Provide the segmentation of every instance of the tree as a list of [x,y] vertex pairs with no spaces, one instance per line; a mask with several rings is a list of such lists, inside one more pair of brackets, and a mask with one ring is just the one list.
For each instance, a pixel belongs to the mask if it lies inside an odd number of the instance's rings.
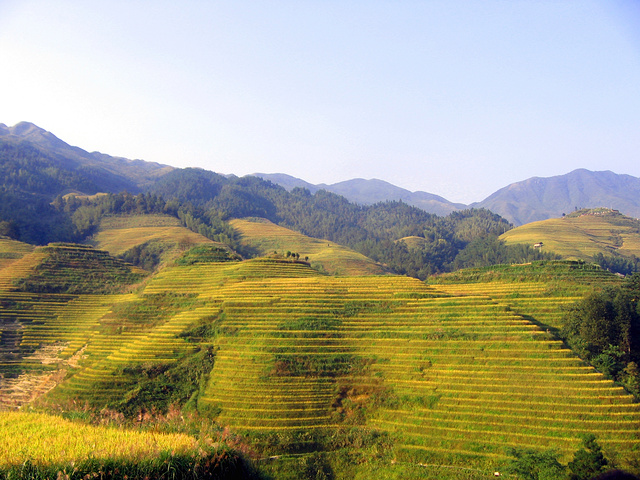
[[0,221],[0,236],[4,236],[15,239],[19,237],[19,229],[14,221]]
[[551,450],[540,452],[533,450],[515,448],[511,448],[507,452],[512,458],[506,466],[505,471],[527,480],[556,480],[564,478],[565,468],[557,459],[555,452]]
[[602,451],[601,447],[596,441],[596,437],[592,434],[588,434],[583,437],[582,442],[583,447],[576,451],[573,460],[569,462],[568,467],[571,472],[569,478],[572,480],[588,480],[603,472],[609,463]]

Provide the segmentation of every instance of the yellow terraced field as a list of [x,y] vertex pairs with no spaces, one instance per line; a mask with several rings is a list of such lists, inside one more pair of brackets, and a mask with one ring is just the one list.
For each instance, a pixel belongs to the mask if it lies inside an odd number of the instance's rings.
[[[12,333],[14,343],[33,348],[50,341],[61,346],[59,358],[68,377],[45,397],[49,403],[75,401],[99,407],[119,402],[131,387],[121,375],[129,367],[175,364],[201,346],[185,333],[206,325],[216,333],[199,341],[215,355],[213,367],[194,400],[199,411],[233,430],[255,436],[301,432],[331,432],[340,427],[354,425],[387,433],[392,440],[395,459],[412,463],[469,466],[491,472],[505,460],[507,447],[553,448],[567,461],[585,433],[594,433],[607,451],[627,460],[640,451],[640,406],[625,391],[582,362],[553,335],[566,305],[584,293],[603,272],[566,268],[566,275],[554,283],[541,279],[542,263],[533,280],[460,282],[451,279],[428,285],[413,278],[394,276],[326,276],[305,264],[270,258],[166,267],[134,293],[101,297],[86,295],[61,296],[8,292],[0,300],[15,303],[2,314],[21,331]],[[571,274],[582,280],[571,284]]]
[[526,244],[531,246],[542,241],[544,251],[554,252],[568,259],[583,260],[590,261],[596,253],[607,255],[617,253],[628,256],[632,255],[640,256],[640,222],[630,218],[601,209],[602,212],[595,214],[575,215],[529,223],[504,233],[500,238],[508,244]]
[[31,245],[27,244],[10,239],[9,238],[0,236],[0,271],[20,259],[25,255],[32,252],[35,248]]
[[107,251],[113,255],[119,255],[134,247],[150,241],[155,241],[173,245],[183,250],[201,244],[214,243],[202,235],[193,232],[182,226],[177,218],[165,215],[134,215],[132,216],[116,216],[104,218],[101,222],[99,230],[91,239],[91,243],[98,248]]
[[274,252],[284,254],[288,251],[300,254],[300,259],[307,257],[312,265],[330,274],[345,275],[373,275],[385,273],[382,267],[363,255],[345,247],[326,240],[308,237],[299,233],[277,225],[265,219],[235,219],[230,222],[234,229],[241,234],[241,242],[261,255],[268,255]]

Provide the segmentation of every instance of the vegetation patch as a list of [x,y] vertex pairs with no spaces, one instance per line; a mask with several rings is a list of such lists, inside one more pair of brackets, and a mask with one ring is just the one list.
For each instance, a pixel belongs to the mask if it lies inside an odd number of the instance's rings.
[[165,254],[173,248],[164,242],[151,240],[139,245],[138,244],[117,257],[126,262],[137,266],[147,271],[153,271],[159,266],[162,261]]
[[214,365],[215,359],[215,347],[199,347],[195,352],[180,358],[176,364],[133,364],[120,367],[115,373],[119,381],[129,385],[124,394],[122,401],[110,406],[128,417],[147,412],[157,412],[161,414],[166,414],[170,407],[197,409],[197,396],[205,386],[208,376]]
[[427,282],[431,284],[456,283],[468,282],[478,283],[502,281],[509,281],[515,283],[523,282],[546,281],[557,283],[564,281],[575,283],[614,283],[618,281],[615,277],[598,266],[584,261],[560,260],[538,261],[522,264],[510,264],[494,265],[485,267],[465,269],[432,277]]
[[276,335],[285,337],[302,338],[331,338],[337,336],[339,327],[342,321],[335,317],[319,317],[309,316],[290,319],[286,319],[277,326]]
[[146,329],[154,327],[181,311],[193,308],[197,302],[196,294],[161,292],[163,293],[145,294],[138,300],[114,304],[111,311],[101,319],[102,326],[116,333],[128,328],[139,329]]
[[565,317],[562,335],[574,350],[610,378],[617,380],[631,393],[640,398],[640,319],[640,274],[634,274],[621,286],[606,288],[599,292],[593,292],[571,307]]
[[220,313],[206,316],[197,321],[192,327],[178,334],[178,338],[183,338],[192,343],[206,343],[211,342],[221,335],[229,336],[233,335],[237,332],[237,328],[227,326],[224,324],[225,316],[223,312]]
[[72,244],[52,244],[39,250],[46,255],[40,264],[36,266],[34,273],[17,281],[16,286],[18,290],[37,293],[64,293],[75,294],[86,293],[101,294],[119,292],[125,287],[139,282],[146,276],[140,272],[136,272],[129,266],[105,252],[85,246]]
[[[520,478],[528,480],[590,480],[594,479],[604,472],[610,469],[610,462],[605,456],[600,445],[596,442],[596,437],[592,434],[583,435],[581,448],[574,453],[573,458],[567,465],[562,465],[557,457],[557,453],[552,450],[539,451],[530,449],[510,448],[507,453],[512,457],[505,467],[505,472],[516,475]],[[629,478],[625,476],[612,476],[606,478]]]
[[201,245],[191,249],[175,261],[175,264],[183,266],[188,265],[192,265],[200,263],[227,262],[233,262],[241,260],[241,257],[228,248],[215,245]]
[[279,377],[332,377],[345,376],[353,371],[356,358],[353,354],[346,353],[326,354],[311,353],[309,354],[296,354],[287,349],[277,349],[274,353],[274,363],[272,375]]

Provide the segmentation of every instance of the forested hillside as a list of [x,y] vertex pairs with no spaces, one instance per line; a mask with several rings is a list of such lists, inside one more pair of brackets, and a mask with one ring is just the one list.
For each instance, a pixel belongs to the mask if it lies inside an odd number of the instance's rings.
[[[428,213],[401,201],[390,201],[363,206],[350,202],[342,196],[322,190],[312,192],[303,188],[287,189],[254,176],[240,178],[192,168],[176,169],[152,163],[116,158],[70,146],[50,133],[28,123],[22,123],[10,128],[1,126],[0,135],[0,235],[37,245],[53,242],[84,242],[94,233],[102,217],[113,214],[167,214],[179,219],[182,225],[213,240],[223,242],[236,249],[243,249],[228,221],[234,218],[259,217],[309,236],[345,245],[396,272],[424,279],[430,275],[466,267],[557,258],[557,253],[532,249],[533,242],[525,244],[506,244],[497,237],[512,227],[505,219],[485,209],[460,210],[443,217]],[[628,266],[606,260],[608,269],[629,271]],[[108,193],[107,198],[91,197],[96,193]],[[239,252],[250,257],[252,251]]]
[[[150,190],[170,200],[190,204],[203,211],[216,212],[224,218],[261,217],[313,237],[325,239],[348,246],[365,255],[388,266],[395,272],[423,278],[431,274],[465,266],[485,265],[497,260],[527,261],[553,257],[527,247],[506,247],[496,238],[511,227],[505,220],[486,210],[469,210],[454,212],[445,217],[439,217],[402,202],[385,202],[367,206],[361,206],[347,201],[344,197],[322,190],[312,194],[307,189],[295,188],[289,192],[282,187],[255,177],[229,178],[199,169],[177,169],[162,178]],[[425,240],[417,247],[410,247],[402,238],[417,235]],[[496,248],[501,253],[491,254]]]
[[[24,140],[8,136],[0,141],[0,165],[3,183],[0,192],[0,235],[37,245],[63,241],[83,242],[93,234],[103,215],[161,213],[175,216],[187,227],[214,240],[239,248],[233,228],[226,222],[232,218],[261,217],[309,236],[343,244],[388,267],[394,272],[424,278],[431,274],[469,265],[494,261],[487,249],[509,250],[494,239],[511,227],[506,221],[485,210],[467,210],[440,217],[400,202],[387,202],[363,207],[347,201],[344,197],[321,190],[313,194],[299,187],[289,192],[282,187],[256,177],[227,177],[199,169],[175,169],[146,185],[144,194],[139,193],[141,186],[121,175],[65,157]],[[506,255],[518,261],[545,258],[540,252],[517,247]],[[419,247],[409,247],[402,239],[411,236],[425,238]],[[108,192],[106,196],[90,196],[99,192]]]

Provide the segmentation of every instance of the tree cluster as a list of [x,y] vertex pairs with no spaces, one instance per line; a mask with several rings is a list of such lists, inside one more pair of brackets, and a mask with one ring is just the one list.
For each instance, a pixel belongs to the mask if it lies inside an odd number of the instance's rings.
[[565,466],[558,461],[556,453],[552,450],[542,451],[514,448],[509,449],[508,454],[512,457],[506,467],[506,472],[516,475],[520,478],[527,480],[592,480],[610,468],[610,462],[605,456],[594,435],[583,435],[581,448],[576,451],[572,460]]
[[638,366],[640,359],[640,274],[633,274],[621,287],[608,287],[599,292],[592,293],[576,304],[568,311],[564,323],[562,334],[572,349],[609,377],[619,382],[635,395],[640,397],[640,370]]
[[612,272],[624,275],[629,275],[640,271],[640,258],[634,255],[627,256],[615,255],[605,255],[599,252],[593,256],[593,261],[603,268]]

